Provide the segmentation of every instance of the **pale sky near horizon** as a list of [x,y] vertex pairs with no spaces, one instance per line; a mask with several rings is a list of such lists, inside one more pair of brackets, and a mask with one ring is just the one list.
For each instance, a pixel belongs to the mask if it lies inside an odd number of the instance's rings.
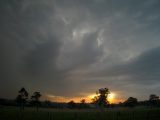
[[20,88],[25,87],[31,95],[35,91],[39,91],[43,94],[43,98],[54,99],[54,97],[67,98],[84,97],[95,93],[99,88],[108,87],[110,91],[116,94],[117,99],[125,99],[131,96],[139,99],[140,100],[148,99],[150,94],[155,94],[160,95],[160,0],[11,0],[0,0],[0,83],[0,98],[15,98]]

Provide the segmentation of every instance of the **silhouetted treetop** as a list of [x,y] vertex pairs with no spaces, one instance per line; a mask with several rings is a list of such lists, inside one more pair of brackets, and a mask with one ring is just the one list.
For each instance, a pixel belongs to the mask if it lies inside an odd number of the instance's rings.
[[100,88],[97,94],[97,96],[96,96],[92,99],[93,103],[95,103],[100,106],[105,106],[109,104],[108,97],[108,95],[110,92],[108,88]]
[[138,102],[137,98],[131,97],[129,97],[124,103],[125,106],[132,107],[136,106]]

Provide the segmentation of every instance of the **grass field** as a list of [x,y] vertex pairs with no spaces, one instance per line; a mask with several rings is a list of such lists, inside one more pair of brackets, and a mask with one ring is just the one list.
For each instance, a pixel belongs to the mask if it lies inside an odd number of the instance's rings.
[[25,110],[24,111],[20,111],[20,109],[16,107],[1,107],[0,110],[0,120],[160,120],[160,109],[158,108],[151,109],[137,108],[132,109],[126,108],[119,108],[107,109],[103,112],[101,112],[95,109],[82,109],[78,110],[62,109],[41,109],[37,112],[34,108],[25,108]]

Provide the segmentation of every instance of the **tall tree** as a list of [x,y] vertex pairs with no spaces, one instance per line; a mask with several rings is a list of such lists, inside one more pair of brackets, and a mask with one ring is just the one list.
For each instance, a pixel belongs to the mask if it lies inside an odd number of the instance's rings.
[[28,95],[29,95],[25,88],[21,88],[18,93],[19,93],[16,99],[17,103],[21,105],[20,106],[21,110],[24,110],[24,107],[27,100],[28,99]]
[[31,97],[32,103],[36,106],[37,112],[40,104],[40,97],[43,96],[39,93],[41,92],[34,92],[32,96]]
[[97,94],[98,95],[94,97],[93,102],[97,104],[98,106],[103,107],[107,106],[109,103],[108,99],[108,95],[110,92],[108,88],[103,88],[99,89],[99,90]]

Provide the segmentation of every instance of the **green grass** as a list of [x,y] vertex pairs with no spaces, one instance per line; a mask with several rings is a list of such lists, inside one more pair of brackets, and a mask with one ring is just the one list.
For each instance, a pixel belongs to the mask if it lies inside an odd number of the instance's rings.
[[25,110],[24,111],[20,111],[20,109],[16,107],[1,107],[0,110],[0,120],[160,120],[160,109],[158,108],[151,109],[147,108],[136,108],[132,109],[126,108],[121,108],[107,109],[103,112],[98,111],[100,110],[92,109],[82,109],[78,110],[62,109],[40,109],[38,112],[34,109],[36,108],[25,108]]

